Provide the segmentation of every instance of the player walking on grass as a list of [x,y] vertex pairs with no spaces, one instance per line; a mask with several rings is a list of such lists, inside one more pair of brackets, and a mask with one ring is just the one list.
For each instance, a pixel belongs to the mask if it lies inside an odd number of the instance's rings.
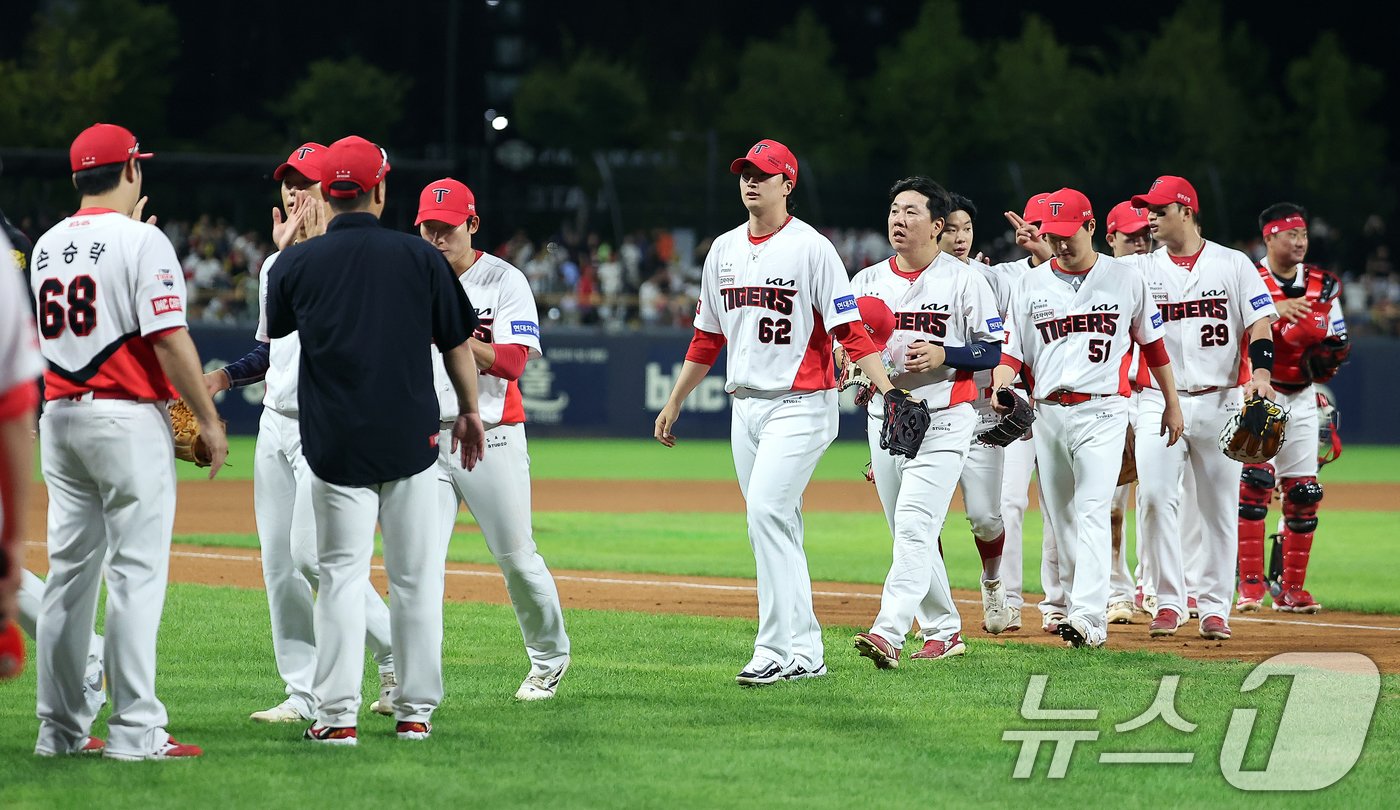
[[285,250],[268,278],[268,335],[275,340],[298,331],[301,345],[298,397],[303,452],[311,470],[321,582],[313,615],[317,649],[315,682],[316,722],[304,733],[307,740],[340,745],[356,744],[365,637],[364,582],[368,577],[377,521],[382,529],[384,560],[389,579],[392,643],[398,683],[390,693],[400,740],[423,740],[431,734],[430,718],[442,698],[442,612],[445,565],[437,523],[438,404],[432,390],[431,342],[441,348],[461,406],[451,434],[454,453],[460,448],[463,465],[472,469],[484,453],[484,435],[477,411],[476,371],[466,340],[478,322],[446,259],[420,239],[380,227],[390,166],[384,149],[353,135],[331,144],[321,165],[323,188],[334,214],[325,235]]
[[1037,419],[1033,429],[1043,502],[1056,531],[1059,581],[1066,588],[1067,616],[1058,629],[1071,646],[1100,646],[1106,642],[1111,546],[1108,518],[1126,434],[1129,344],[1140,345],[1143,359],[1168,393],[1160,428],[1173,445],[1181,434],[1181,417],[1170,365],[1161,342],[1161,320],[1139,272],[1117,260],[1094,252],[1092,240],[1096,225],[1088,198],[1068,187],[1049,196],[1040,230],[1049,242],[1049,261],[1024,274],[1013,288],[1008,324],[1011,336],[994,376],[994,389],[1008,386],[1018,371],[1030,383]]
[[[972,403],[979,397],[973,372],[993,368],[1001,356],[1002,322],[993,291],[981,273],[940,250],[939,241],[953,201],[943,188],[926,177],[909,177],[891,187],[886,231],[895,255],[858,273],[850,283],[858,295],[878,297],[893,312],[894,328],[883,350],[894,369],[891,382],[927,404],[933,418],[915,457],[893,456],[881,449],[884,397],[874,396],[868,406],[868,430],[875,483],[893,539],[893,562],[884,584],[880,610],[870,631],[855,635],[854,646],[880,668],[898,667],[904,640],[917,614],[924,646],[910,660],[936,660],[965,654],[960,616],[955,605],[938,541],[953,492],[962,473],[979,419]],[[989,615],[989,621],[1004,622],[1004,601],[1001,612]]]
[[[293,151],[272,175],[279,182],[285,217],[274,207],[272,236],[280,251],[269,256],[262,264],[257,348],[239,361],[204,375],[211,394],[265,380],[266,385],[254,459],[254,503],[271,624],[274,659],[287,697],[276,706],[251,713],[250,720],[268,723],[295,723],[313,720],[317,708],[313,694],[317,647],[314,626],[314,596],[320,585],[315,518],[311,496],[312,475],[302,451],[298,398],[300,341],[296,332],[274,340],[269,337],[266,309],[269,276],[281,250],[322,234],[325,229],[320,164],[328,147],[311,141]],[[383,715],[393,715],[390,693],[395,684],[388,607],[367,577],[364,584],[366,642],[379,670],[380,691],[370,710]]]
[[[24,598],[22,582],[26,585],[32,574],[22,568],[25,513],[33,462],[33,430],[38,394],[37,378],[44,370],[43,358],[36,345],[36,329],[18,265],[26,255],[14,250],[4,232],[0,229],[0,680],[17,676],[23,664],[24,642],[13,622],[22,621]],[[25,629],[33,637],[34,631],[32,624]],[[42,597],[42,582],[38,594]]]
[[1157,179],[1147,193],[1132,197],[1132,205],[1147,208],[1151,234],[1167,248],[1134,259],[1163,317],[1166,350],[1178,372],[1173,381],[1181,399],[1185,422],[1184,442],[1176,446],[1161,440],[1167,381],[1142,389],[1135,441],[1139,476],[1139,519],[1157,574],[1158,609],[1149,630],[1153,637],[1174,635],[1188,611],[1181,514],[1181,478],[1184,465],[1192,466],[1198,501],[1186,507],[1200,514],[1202,567],[1199,585],[1200,636],[1221,641],[1231,637],[1227,619],[1232,600],[1237,543],[1242,465],[1220,452],[1219,437],[1223,426],[1250,396],[1275,397],[1270,381],[1274,358],[1270,324],[1278,316],[1273,301],[1257,269],[1245,254],[1202,238],[1198,227],[1199,197],[1184,177],[1164,176]]
[[531,664],[531,670],[514,695],[519,701],[551,699],[570,664],[570,643],[555,582],[535,544],[531,523],[531,486],[523,401],[517,382],[528,360],[541,355],[538,313],[528,281],[519,269],[499,258],[472,248],[472,236],[480,226],[473,193],[466,185],[449,177],[429,184],[421,191],[417,221],[421,236],[441,252],[456,273],[481,323],[468,343],[479,372],[479,406],[491,455],[468,472],[449,453],[451,423],[459,411],[456,394],[438,351],[434,349],[434,379],[442,416],[438,464],[443,551],[445,557],[461,502],[466,502],[503,574]]
[[166,732],[167,714],[155,693],[156,641],[165,597],[175,502],[173,441],[166,403],[179,393],[193,409],[212,457],[211,478],[221,469],[228,450],[223,428],[203,383],[198,353],[186,329],[184,279],[171,243],[153,224],[139,222],[143,159],[136,138],[122,127],[98,123],[77,136],[70,150],[73,181],[82,198],[81,208],[42,236],[35,247],[31,284],[38,307],[39,344],[49,368],[45,374],[46,409],[40,423],[43,474],[49,491],[48,546],[50,569],[37,628],[38,716],[41,722],[34,753],[46,757],[94,750],[92,706],[83,698],[83,683],[105,559],[107,592],[105,657],[113,704],[105,756],[127,760],[163,760],[201,755],[199,747],[179,744]]
[[1257,611],[1268,594],[1264,566],[1264,525],[1276,480],[1281,502],[1282,577],[1271,604],[1276,611],[1317,614],[1322,607],[1303,586],[1323,490],[1317,479],[1318,397],[1313,382],[1328,382],[1345,359],[1348,348],[1347,331],[1340,303],[1341,283],[1332,273],[1304,262],[1308,246],[1307,211],[1293,203],[1279,203],[1266,208],[1258,218],[1268,252],[1258,267],[1281,318],[1271,326],[1276,350],[1274,383],[1280,405],[1290,412],[1289,423],[1281,449],[1271,464],[1245,464],[1240,491],[1239,536],[1239,597],[1236,607],[1240,612]]
[[737,683],[753,686],[826,674],[820,628],[812,607],[811,585],[803,543],[801,496],[818,461],[838,432],[831,335],[835,336],[882,393],[892,389],[881,362],[860,322],[858,307],[835,246],[808,224],[790,215],[788,202],[798,177],[798,161],[783,143],[764,139],[731,164],[731,172],[739,175],[738,192],[749,215],[746,223],[715,238],[704,264],[694,337],[668,401],[656,419],[653,437],[669,448],[677,443],[673,431],[685,399],[703,379],[728,341],[726,391],[732,395],[732,447],[740,488],[746,500],[749,536],[756,560],[759,626],[753,657],[736,676]]

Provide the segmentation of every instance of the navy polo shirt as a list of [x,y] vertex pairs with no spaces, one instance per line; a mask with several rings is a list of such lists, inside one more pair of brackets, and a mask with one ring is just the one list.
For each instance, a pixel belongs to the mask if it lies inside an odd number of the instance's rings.
[[269,335],[276,339],[298,331],[301,345],[298,391],[303,454],[318,477],[336,485],[365,486],[397,480],[420,473],[436,461],[440,413],[434,388],[430,343],[445,352],[465,343],[479,322],[452,268],[439,252],[420,237],[383,228],[373,213],[355,212],[335,215],[323,236],[285,249],[271,269],[266,306]]

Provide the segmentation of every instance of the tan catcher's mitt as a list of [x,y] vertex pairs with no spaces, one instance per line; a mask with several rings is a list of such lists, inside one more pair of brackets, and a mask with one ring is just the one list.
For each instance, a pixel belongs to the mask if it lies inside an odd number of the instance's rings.
[[1283,441],[1288,414],[1276,403],[1255,395],[1245,402],[1241,411],[1227,421],[1220,436],[1220,446],[1225,455],[1235,460],[1248,464],[1259,464],[1269,461],[1277,455]]
[[[175,459],[190,462],[201,468],[210,466],[212,462],[210,450],[202,438],[199,424],[195,414],[181,398],[172,402],[169,409],[174,445]],[[219,421],[225,425],[224,419]]]

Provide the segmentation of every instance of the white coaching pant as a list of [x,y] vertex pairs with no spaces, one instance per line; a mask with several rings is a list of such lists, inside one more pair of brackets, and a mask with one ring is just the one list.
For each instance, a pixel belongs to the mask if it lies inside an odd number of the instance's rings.
[[570,642],[565,630],[561,604],[555,582],[532,537],[530,464],[524,424],[510,424],[493,427],[486,432],[486,455],[471,472],[461,466],[460,454],[451,453],[451,428],[439,433],[438,485],[442,546],[444,560],[461,502],[465,502],[482,531],[486,542],[503,575],[531,665],[531,675],[539,676],[558,668],[570,654]]
[[836,436],[838,425],[837,396],[834,390],[811,392],[793,392],[773,397],[734,395],[732,402],[731,446],[740,488],[746,502],[748,532],[756,563],[758,607],[758,629],[754,656],[767,658],[788,669],[796,662],[811,670],[824,663],[824,649],[812,602],[811,584],[803,542],[802,496],[819,459]]
[[915,458],[893,456],[879,445],[883,417],[868,413],[868,437],[876,486],[893,539],[892,565],[883,586],[880,610],[870,631],[899,649],[917,616],[922,639],[948,641],[961,631],[961,620],[951,593],[946,567],[938,543],[954,489],[958,482],[977,421],[977,414],[968,403],[933,412],[929,428]]
[[[1009,607],[1021,608],[1024,604],[1023,589],[1024,583],[1023,538],[1025,515],[1029,505],[1029,490],[1036,466],[1034,441],[1029,438],[1013,442],[1003,449],[1003,468],[1001,512],[1006,538],[1003,552],[1002,577]],[[1058,609],[1063,610],[1063,594],[1058,585],[1058,575],[1049,578],[1043,562],[1042,567],[1042,586],[1048,598],[1053,588],[1056,595]],[[1042,505],[1043,544],[1053,548],[1054,534]],[[1043,551],[1042,560],[1047,556]]]
[[1090,643],[1101,643],[1107,636],[1106,612],[1109,590],[1111,547],[1109,512],[1120,466],[1127,425],[1127,398],[1109,395],[1066,407],[1048,402],[1036,404],[1036,421],[1033,429],[1043,502],[1055,530],[1059,581],[1065,589],[1067,617],[1087,622],[1091,629]]
[[444,559],[438,531],[437,472],[435,464],[412,476],[366,487],[330,484],[312,473],[311,494],[314,507],[321,582],[314,610],[317,657],[313,693],[317,706],[317,720],[325,726],[355,726],[361,700],[366,618],[364,588],[370,569],[377,519],[383,532],[383,558],[389,581],[392,646],[398,685],[391,696],[397,721],[426,722],[442,699],[442,653]]
[[[312,690],[316,669],[316,640],[314,624],[314,593],[320,586],[315,517],[311,499],[312,473],[302,453],[299,420],[266,406],[261,416],[254,457],[254,504],[271,624],[274,658],[288,697],[299,703],[303,715],[314,716],[316,708]],[[366,642],[381,672],[393,670],[389,610],[367,577],[362,588],[365,604]]]
[[1183,549],[1181,475],[1189,463],[1196,485],[1195,501],[1184,508],[1198,513],[1200,521],[1198,603],[1201,619],[1211,616],[1227,618],[1231,607],[1238,542],[1239,483],[1243,464],[1222,454],[1218,438],[1226,421],[1242,407],[1242,388],[1236,387],[1202,394],[1179,394],[1185,423],[1183,438],[1171,447],[1166,447],[1166,438],[1160,435],[1164,401],[1160,393],[1149,388],[1141,393],[1136,439],[1139,476],[1139,517],[1157,574],[1155,585],[1159,610],[1170,608],[1185,618],[1188,586]]
[[112,706],[107,751],[137,757],[154,751],[166,741],[167,712],[155,693],[156,643],[165,598],[176,495],[173,444],[168,414],[164,405],[121,400],[49,401],[40,422],[42,467],[48,491],[48,551],[50,568],[36,630],[37,714],[40,721],[36,752],[69,753],[80,748],[91,729],[94,713],[83,696],[83,679],[88,660],[105,557],[107,592],[104,654]]
[[[22,569],[20,590],[17,597],[19,614],[18,621],[22,630],[32,639],[37,639],[37,627],[39,616],[42,610],[42,602],[46,582],[27,569]],[[89,645],[88,670],[89,679],[99,669],[103,654],[104,638],[94,632]]]

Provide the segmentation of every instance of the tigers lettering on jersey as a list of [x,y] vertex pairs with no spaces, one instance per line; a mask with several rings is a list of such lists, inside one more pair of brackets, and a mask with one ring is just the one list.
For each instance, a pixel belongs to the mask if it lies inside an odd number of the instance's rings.
[[[939,342],[947,336],[947,323],[951,316],[949,312],[918,311],[916,312],[904,311],[895,313],[895,330],[918,332],[933,336]],[[947,305],[935,305],[947,310]]]
[[750,286],[721,288],[719,292],[727,311],[746,307],[756,307],[770,310],[786,315],[791,315],[794,310],[793,304],[797,297],[797,290],[777,287]]
[[[1069,334],[1080,332],[1090,332],[1113,335],[1117,334],[1119,313],[1095,312],[1071,315],[1043,321],[1033,324],[1043,342],[1047,344],[1063,338]],[[1118,304],[1111,304],[1115,309]]]
[[1201,299],[1177,302],[1159,303],[1158,308],[1166,322],[1197,318],[1225,320],[1229,317],[1228,299],[1223,291],[1207,291]]

